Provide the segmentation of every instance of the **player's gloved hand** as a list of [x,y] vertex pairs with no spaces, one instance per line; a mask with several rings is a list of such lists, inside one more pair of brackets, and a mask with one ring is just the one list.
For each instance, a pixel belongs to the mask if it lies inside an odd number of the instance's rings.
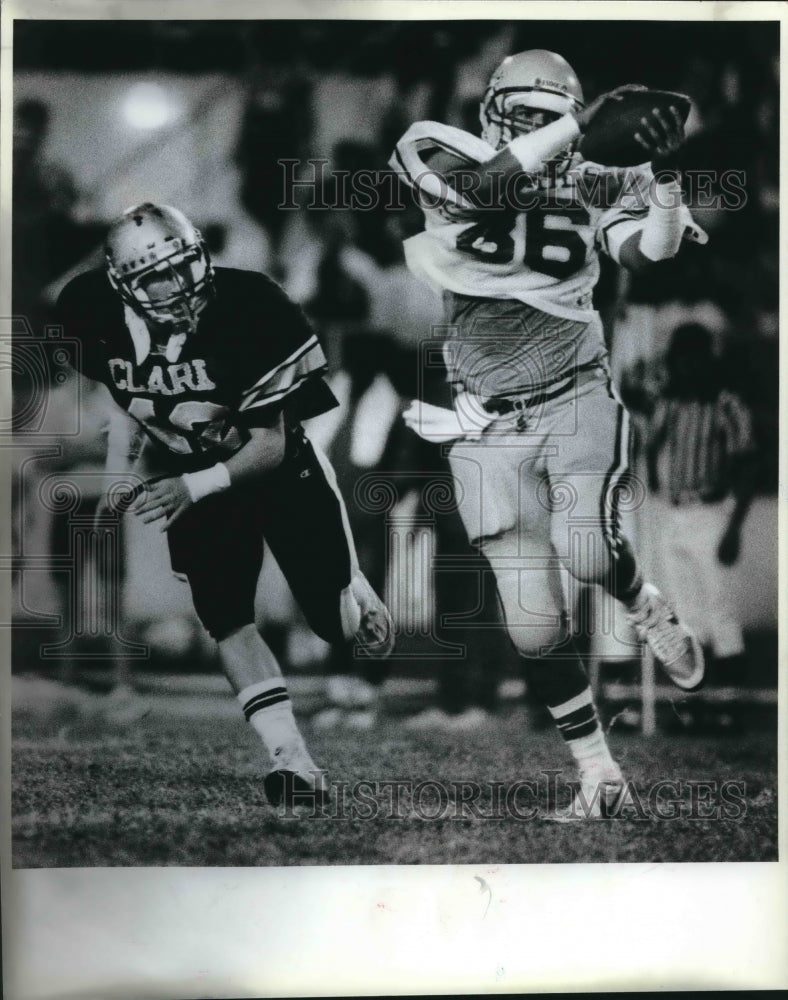
[[617,87],[613,90],[600,95],[585,108],[577,111],[574,115],[581,132],[584,132],[593,119],[600,110],[609,103],[619,101],[624,93],[648,89],[645,86],[636,84],[628,84]]
[[655,107],[650,114],[641,118],[641,129],[633,136],[651,159],[653,174],[657,177],[677,176],[678,170],[675,154],[685,141],[684,125],[678,109],[672,105],[667,116]]
[[154,481],[152,480],[146,483],[140,497],[130,508],[131,512],[140,517],[144,523],[150,523],[164,518],[164,523],[160,526],[160,531],[166,531],[194,502],[185,482],[182,477],[166,477]]
[[422,438],[434,443],[443,443],[460,439],[478,440],[486,427],[495,419],[493,415],[484,411],[476,398],[466,393],[459,393],[455,399],[454,409],[439,407],[423,402],[413,401],[403,415],[404,422]]
[[724,534],[719,544],[717,554],[720,563],[725,566],[731,566],[737,561],[740,551],[740,531],[735,527],[729,527]]

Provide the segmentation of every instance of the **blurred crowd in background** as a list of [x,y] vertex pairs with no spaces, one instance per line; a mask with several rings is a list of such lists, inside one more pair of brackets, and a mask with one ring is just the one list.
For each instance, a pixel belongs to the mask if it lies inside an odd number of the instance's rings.
[[[260,269],[272,274],[307,311],[327,349],[331,384],[343,406],[308,428],[336,466],[366,575],[391,606],[400,634],[400,655],[387,670],[360,670],[309,637],[271,564],[260,581],[260,626],[291,670],[328,675],[323,720],[372,724],[380,684],[393,673],[435,680],[435,704],[421,715],[425,725],[480,725],[510,693],[523,694],[516,660],[498,628],[494,586],[477,564],[468,573],[445,567],[472,555],[444,487],[451,482],[442,449],[418,439],[399,418],[413,397],[449,406],[448,388],[433,349],[441,304],[406,271],[401,240],[420,227],[420,214],[407,195],[387,207],[387,160],[398,137],[414,120],[433,119],[478,133],[478,103],[491,72],[505,55],[530,47],[560,51],[575,68],[588,99],[620,83],[635,82],[687,93],[694,101],[680,162],[686,177],[702,170],[709,183],[688,187],[695,217],[711,236],[708,246],[686,245],[679,259],[635,280],[605,260],[597,294],[617,385],[635,419],[634,469],[649,491],[628,528],[670,598],[670,579],[718,570],[717,591],[697,609],[729,596],[718,617],[736,626],[704,640],[738,686],[775,683],[777,446],[778,442],[778,29],[767,24],[572,22],[222,22],[18,22],[15,31],[15,78],[13,222],[14,417],[21,437],[30,444],[25,475],[17,475],[14,524],[19,562],[15,669],[64,669],[56,650],[45,663],[35,653],[45,628],[49,644],[73,650],[66,611],[59,633],[51,623],[71,598],[65,570],[24,574],[66,544],[71,507],[34,501],[41,482],[54,473],[101,468],[103,394],[75,382],[59,362],[57,337],[45,333],[57,293],[71,274],[100,262],[102,237],[112,219],[134,201],[155,200],[177,204],[201,227],[216,264]],[[130,525],[124,541],[122,630],[131,656],[142,642],[152,651],[136,669],[210,670],[210,652],[154,541]],[[670,510],[691,507],[705,528],[705,553],[663,552]],[[623,633],[594,639],[593,602],[582,601],[578,621],[592,663],[633,660]],[[375,171],[380,195],[370,210],[337,207],[340,172]],[[68,659],[67,677],[87,679],[101,664],[97,643],[81,638],[90,657]],[[731,171],[738,172],[746,197],[735,212],[718,205]],[[82,419],[77,434],[58,433],[78,398]],[[679,470],[704,466],[704,483]],[[55,459],[40,446],[56,441],[63,447]],[[682,437],[665,432],[682,419]],[[677,455],[690,436],[693,455]]]

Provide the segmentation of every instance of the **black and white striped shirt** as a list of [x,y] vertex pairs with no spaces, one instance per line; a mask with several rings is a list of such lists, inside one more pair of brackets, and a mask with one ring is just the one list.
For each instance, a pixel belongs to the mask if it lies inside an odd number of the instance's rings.
[[668,496],[674,505],[720,500],[731,492],[736,461],[753,447],[751,418],[748,410],[738,396],[723,389],[714,400],[664,398],[658,401],[653,414],[650,437],[656,459],[657,493]]

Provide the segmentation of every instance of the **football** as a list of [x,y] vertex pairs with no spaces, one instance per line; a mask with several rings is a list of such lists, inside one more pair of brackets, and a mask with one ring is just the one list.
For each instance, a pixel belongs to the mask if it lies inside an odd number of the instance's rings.
[[602,105],[587,127],[578,148],[586,160],[604,165],[622,167],[644,163],[650,158],[648,153],[633,137],[641,128],[641,118],[656,108],[669,116],[671,106],[676,108],[684,124],[687,119],[691,106],[691,100],[685,95],[668,91],[645,89],[623,92],[618,99]]

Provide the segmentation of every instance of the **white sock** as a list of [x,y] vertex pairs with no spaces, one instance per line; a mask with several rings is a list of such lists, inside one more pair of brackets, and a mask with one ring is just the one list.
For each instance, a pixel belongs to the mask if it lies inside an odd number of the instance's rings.
[[593,703],[591,690],[588,686],[580,694],[557,706],[549,706],[549,710],[582,774],[592,773],[612,777],[620,771],[611,755]]
[[619,767],[610,753],[603,731],[600,726],[597,732],[570,743],[570,747],[582,776],[592,775],[599,777],[614,777],[620,774]]
[[282,677],[276,677],[249,686],[236,695],[246,718],[257,732],[266,748],[272,769],[309,770],[315,767],[296,724],[291,703]]

